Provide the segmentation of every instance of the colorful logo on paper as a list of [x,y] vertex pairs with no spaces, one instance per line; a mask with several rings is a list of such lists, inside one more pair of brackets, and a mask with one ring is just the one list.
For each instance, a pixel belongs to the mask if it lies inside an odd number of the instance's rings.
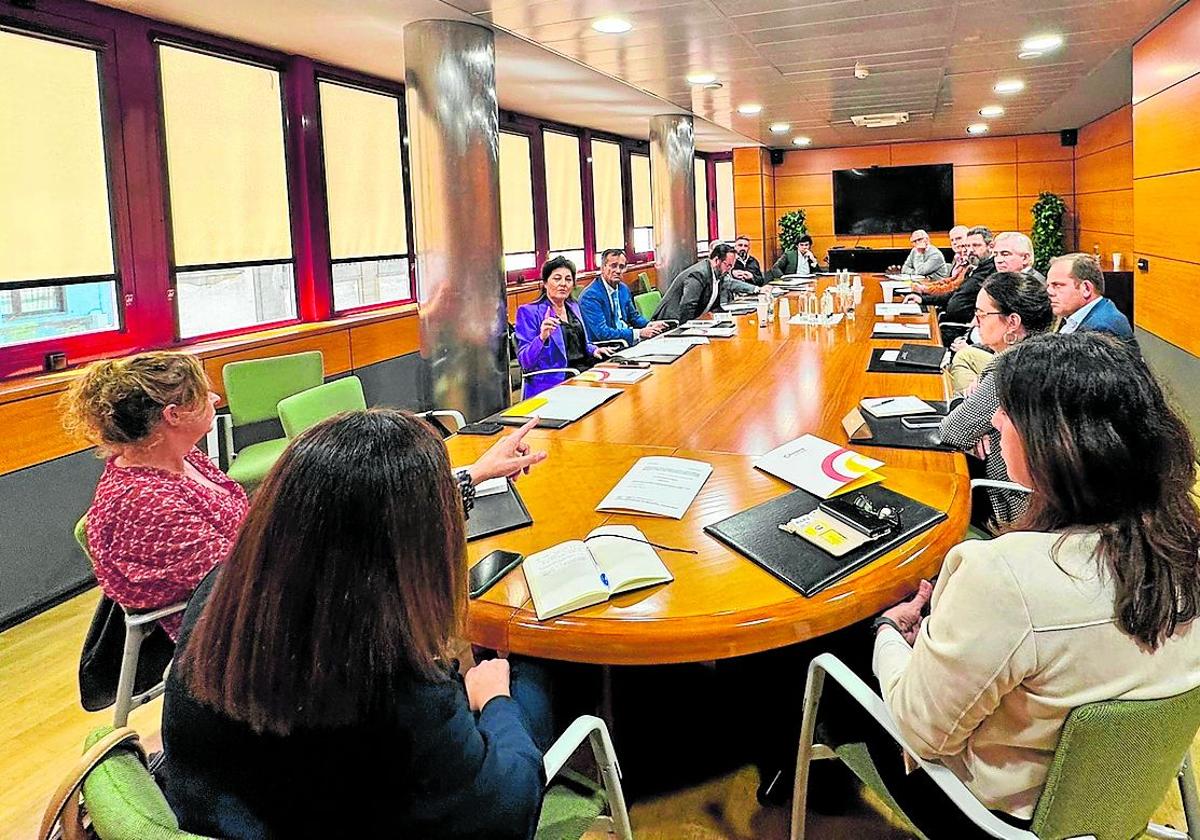
[[824,475],[835,482],[845,485],[830,495],[838,495],[853,489],[857,489],[882,480],[882,476],[872,471],[880,462],[865,458],[852,451],[842,447],[824,457],[821,464],[821,469]]

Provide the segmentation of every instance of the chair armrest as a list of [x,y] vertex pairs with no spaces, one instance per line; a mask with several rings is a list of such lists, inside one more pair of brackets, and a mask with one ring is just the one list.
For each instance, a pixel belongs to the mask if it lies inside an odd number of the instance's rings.
[[125,612],[125,622],[127,626],[136,627],[156,622],[165,617],[184,611],[188,604],[187,600],[150,611],[134,613]]
[[962,328],[970,328],[974,326],[973,322],[964,323],[958,322],[939,321],[939,326],[943,327]]
[[216,420],[217,424],[220,428],[222,438],[224,442],[224,454],[223,464],[219,452],[217,463],[220,468],[227,470],[235,455],[233,432],[233,423],[231,415],[227,414],[216,414]]
[[630,346],[628,342],[623,339],[610,339],[608,340],[596,341],[592,343],[599,347],[618,347],[622,349],[626,349]]
[[616,835],[623,840],[632,840],[632,832],[622,788],[620,768],[607,726],[602,719],[589,715],[583,715],[574,720],[544,755],[543,762],[547,784],[560,772],[566,762],[586,739],[590,740],[595,762],[600,770]]
[[555,373],[568,373],[574,376],[578,376],[581,372],[575,368],[566,367],[562,368],[552,368],[522,373],[522,380],[536,376]]
[[972,479],[970,482],[970,489],[983,488],[1000,489],[1029,494],[1033,493],[1032,489],[1015,482],[989,479]]
[[814,658],[809,667],[810,680],[815,672],[822,672],[835,681],[908,753],[964,814],[987,834],[1000,840],[1036,840],[1036,835],[1005,823],[989,811],[948,768],[940,764],[922,759],[906,744],[890,714],[884,701],[856,674],[833,654],[823,653]]
[[447,410],[431,410],[422,414],[432,417],[440,417],[453,419],[456,424],[455,432],[467,424],[464,415],[458,411],[446,409]]

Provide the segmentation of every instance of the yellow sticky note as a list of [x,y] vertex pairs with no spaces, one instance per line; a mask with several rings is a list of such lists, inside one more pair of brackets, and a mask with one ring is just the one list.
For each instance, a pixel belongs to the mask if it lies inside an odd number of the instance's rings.
[[534,414],[548,403],[548,398],[537,396],[525,400],[513,406],[501,413],[501,416],[523,416],[528,417]]

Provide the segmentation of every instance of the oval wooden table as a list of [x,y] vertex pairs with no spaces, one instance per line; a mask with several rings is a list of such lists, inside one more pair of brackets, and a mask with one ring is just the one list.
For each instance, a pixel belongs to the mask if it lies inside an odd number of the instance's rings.
[[[652,542],[697,550],[696,554],[658,551],[676,580],[540,623],[535,616],[523,572],[517,568],[469,606],[468,636],[477,644],[537,657],[600,664],[661,664],[713,660],[778,648],[837,630],[875,614],[913,592],[918,579],[936,574],[948,549],[963,539],[969,516],[969,486],[964,456],[954,453],[855,446],[862,453],[883,461],[884,485],[948,513],[944,521],[810,599],[805,597],[754,563],[703,532],[703,527],[793,489],[790,485],[753,467],[753,458],[807,432],[849,446],[840,419],[864,397],[907,394],[942,399],[941,376],[866,372],[872,348],[898,348],[903,341],[871,340],[875,303],[882,299],[878,278],[866,275],[863,301],[853,319],[831,327],[796,326],[778,322],[760,328],[754,315],[738,317],[738,335],[697,347],[672,365],[653,365],[651,377],[621,389],[625,392],[563,430],[534,430],[526,439],[550,457],[516,484],[535,522],[532,526],[468,543],[469,564],[497,548],[531,554],[609,523],[636,524]],[[711,462],[713,474],[681,520],[596,512],[595,507],[640,456],[673,455]],[[469,464],[497,439],[456,435],[446,442],[455,466]]]

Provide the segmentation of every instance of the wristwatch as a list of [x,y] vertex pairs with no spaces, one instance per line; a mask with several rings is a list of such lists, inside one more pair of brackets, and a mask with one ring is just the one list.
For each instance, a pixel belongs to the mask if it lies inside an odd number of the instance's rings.
[[877,633],[879,629],[885,626],[890,626],[903,636],[904,634],[897,622],[890,618],[882,615],[873,620],[871,627],[873,633]]
[[469,471],[464,468],[456,472],[455,476],[459,484],[460,490],[462,497],[464,514],[469,514],[474,505],[476,494],[476,486],[472,480]]

